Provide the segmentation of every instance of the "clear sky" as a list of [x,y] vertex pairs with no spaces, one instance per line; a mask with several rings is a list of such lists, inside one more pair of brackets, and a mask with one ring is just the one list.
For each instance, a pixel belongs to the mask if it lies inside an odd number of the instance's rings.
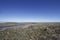
[[0,22],[60,22],[60,0],[0,0]]

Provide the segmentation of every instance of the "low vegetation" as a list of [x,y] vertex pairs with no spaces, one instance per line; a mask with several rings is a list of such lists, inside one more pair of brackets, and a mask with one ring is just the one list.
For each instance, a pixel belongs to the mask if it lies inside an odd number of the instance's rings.
[[54,25],[50,24],[52,25],[48,24],[41,24],[43,25],[39,24],[34,24],[36,25],[30,25],[30,26],[25,28],[21,27],[15,28],[7,28],[3,29],[5,28],[0,28],[0,40],[60,40],[60,25],[58,24],[52,24]]

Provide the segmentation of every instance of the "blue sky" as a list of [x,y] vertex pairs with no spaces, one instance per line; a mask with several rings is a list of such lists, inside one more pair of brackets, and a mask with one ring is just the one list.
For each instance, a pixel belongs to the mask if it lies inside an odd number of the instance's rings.
[[0,0],[0,22],[60,22],[60,0]]

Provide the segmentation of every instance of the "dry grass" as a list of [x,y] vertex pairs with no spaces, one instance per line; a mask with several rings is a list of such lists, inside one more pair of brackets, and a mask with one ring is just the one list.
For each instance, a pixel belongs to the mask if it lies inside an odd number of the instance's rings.
[[[60,25],[58,23],[57,25],[55,24],[51,25],[53,24],[37,24],[35,25],[31,25],[25,28],[17,27],[19,28],[7,28],[3,30],[3,28],[0,29],[0,40],[60,40]],[[2,31],[1,32],[1,30],[2,30]]]

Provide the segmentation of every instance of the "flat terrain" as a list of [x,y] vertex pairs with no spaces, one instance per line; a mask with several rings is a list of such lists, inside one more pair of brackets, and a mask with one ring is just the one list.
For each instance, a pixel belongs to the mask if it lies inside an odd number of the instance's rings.
[[[0,28],[0,40],[60,40],[60,23],[56,22],[52,23],[54,22],[46,23],[35,23],[37,22],[33,23],[29,22],[31,23],[11,23],[7,22],[9,23],[0,23],[0,27],[3,26],[8,26],[5,28],[6,27]],[[22,26],[21,27],[21,25],[22,25]]]

